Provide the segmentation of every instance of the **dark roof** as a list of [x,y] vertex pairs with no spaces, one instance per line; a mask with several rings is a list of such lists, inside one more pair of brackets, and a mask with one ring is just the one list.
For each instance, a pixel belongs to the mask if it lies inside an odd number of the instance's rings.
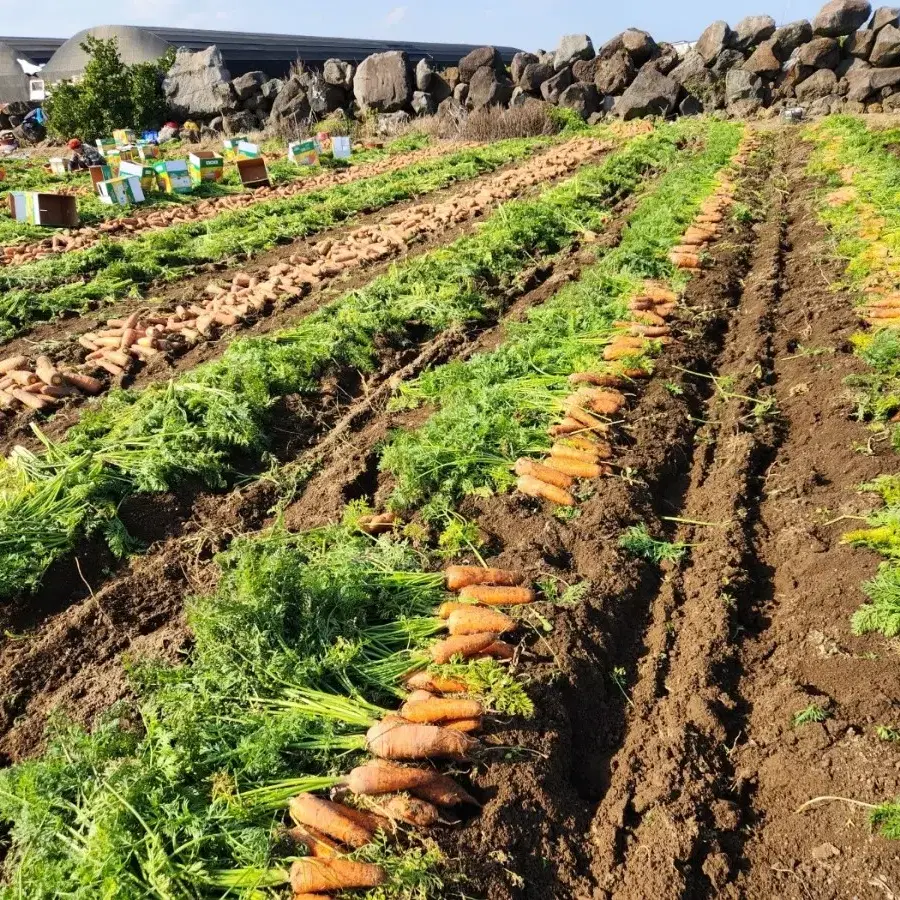
[[[440,65],[453,65],[478,45],[396,41],[368,39],[364,40],[296,35],[243,33],[158,27],[144,28],[173,45],[199,50],[215,44],[222,53],[225,63],[234,75],[252,68],[286,67],[298,58],[310,63],[320,63],[331,57],[357,62],[374,53],[390,50],[405,50],[414,62],[427,55]],[[52,38],[0,37],[0,41],[4,42],[37,63],[45,63],[66,40]],[[505,61],[510,62],[517,49],[512,47],[497,47]]]

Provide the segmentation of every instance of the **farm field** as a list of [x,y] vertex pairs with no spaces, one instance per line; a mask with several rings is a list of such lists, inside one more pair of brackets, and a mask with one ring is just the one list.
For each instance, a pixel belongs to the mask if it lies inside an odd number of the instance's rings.
[[900,895],[900,217],[900,130],[887,118],[835,116],[800,125],[691,119],[598,126],[477,146],[413,140],[368,153],[345,169],[285,177],[264,195],[233,191],[96,222],[61,241],[45,229],[0,224],[0,444],[0,898],[375,898],[881,898]]

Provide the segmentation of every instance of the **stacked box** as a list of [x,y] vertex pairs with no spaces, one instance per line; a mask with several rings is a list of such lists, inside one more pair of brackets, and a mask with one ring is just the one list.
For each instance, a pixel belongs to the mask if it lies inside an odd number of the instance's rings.
[[9,192],[8,201],[11,214],[17,221],[48,227],[76,227],[79,221],[75,196],[61,195],[36,192]]
[[351,157],[352,153],[352,148],[350,136],[337,136],[332,138],[332,153],[334,158],[339,159],[347,159]]
[[108,165],[100,165],[96,166],[90,166],[89,171],[93,185],[96,190],[97,183],[113,178],[113,173],[111,167]]
[[109,151],[116,149],[117,145],[115,140],[111,138],[98,138],[96,142],[97,147],[101,154],[105,156],[107,155]]
[[58,175],[62,175],[67,172],[66,165],[63,159],[58,157],[49,158],[49,163],[52,173]]
[[224,159],[227,161],[234,161],[238,156],[238,147],[240,143],[248,143],[246,137],[236,137],[223,140],[224,152]]
[[140,179],[136,177],[121,177],[99,182],[97,186],[101,201],[105,204],[123,206],[143,202],[145,198]]
[[116,146],[120,147],[129,147],[137,142],[134,131],[130,129],[118,129],[113,131],[113,136]]
[[186,160],[159,160],[153,166],[157,179],[158,190],[168,193],[190,193],[192,189],[191,181]]
[[160,149],[158,144],[146,141],[139,140],[137,144],[137,152],[141,161],[148,161],[160,159]]
[[236,150],[236,158],[241,159],[257,159],[261,157],[260,145],[244,140],[238,142]]
[[238,159],[236,163],[243,187],[258,188],[270,186],[270,181],[266,164],[263,158],[256,159]]
[[204,182],[218,182],[223,177],[224,169],[224,161],[222,157],[209,151],[198,151],[189,155],[189,171],[192,184],[198,185]]
[[156,173],[152,164],[148,165],[141,162],[122,161],[120,165],[118,174],[120,178],[137,177],[140,181],[142,189],[145,193],[154,189],[156,181]]
[[310,140],[297,141],[293,142],[288,145],[288,159],[298,165],[312,166],[318,164],[319,160],[319,153],[318,146],[315,140],[309,139]]

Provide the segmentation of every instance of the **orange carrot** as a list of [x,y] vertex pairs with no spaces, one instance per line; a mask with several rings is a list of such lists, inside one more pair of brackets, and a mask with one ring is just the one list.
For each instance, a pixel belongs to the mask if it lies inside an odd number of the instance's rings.
[[458,732],[467,734],[474,733],[480,730],[482,726],[482,720],[480,716],[476,718],[456,720],[446,723],[445,727]]
[[[574,404],[567,407],[566,411],[569,417],[576,420],[581,423],[582,428],[604,432],[608,430],[608,425],[595,417],[593,414],[583,407]],[[635,351],[629,349],[628,354],[632,355]]]
[[436,696],[429,691],[422,689],[418,689],[411,692],[406,698],[406,702],[420,702],[433,699]]
[[596,395],[589,400],[588,404],[590,409],[601,415],[613,415],[619,411],[625,404],[625,398],[616,392],[607,391]]
[[398,820],[415,827],[430,828],[439,822],[440,815],[436,807],[427,801],[418,798],[400,795],[392,798],[380,808],[389,819]]
[[562,422],[552,426],[548,430],[549,435],[554,437],[576,433],[585,429],[585,425],[581,422],[571,416],[567,416]]
[[475,743],[463,734],[435,725],[408,723],[398,717],[389,716],[371,727],[366,735],[368,749],[375,755],[383,759],[402,761],[403,760],[447,759],[462,760],[467,758]]
[[624,346],[620,344],[611,344],[604,349],[603,358],[608,361],[615,361],[640,354],[640,350],[629,346]]
[[472,585],[460,591],[460,596],[486,606],[508,606],[528,604],[534,602],[535,594],[533,590],[523,587],[500,587],[481,585]]
[[701,258],[696,254],[688,252],[673,252],[669,256],[670,261],[678,268],[683,269],[700,269],[702,265]]
[[469,585],[484,584],[510,586],[520,585],[524,581],[524,577],[519,573],[501,569],[472,566],[457,566],[448,566],[445,572],[447,590],[456,591]]
[[521,476],[517,482],[517,489],[522,493],[528,496],[545,499],[562,506],[575,506],[575,501],[571,494],[562,489],[546,483],[530,476]]
[[297,824],[312,827],[328,836],[352,847],[359,848],[370,842],[374,837],[375,829],[358,824],[347,811],[347,807],[320,798],[308,793],[303,793],[291,799],[289,805],[290,815]]
[[357,767],[350,772],[347,778],[347,786],[352,793],[363,795],[375,795],[405,791],[411,793],[439,806],[452,806],[467,803],[478,805],[476,800],[464,790],[452,779],[432,769],[410,768],[397,765],[384,760],[373,760],[365,765]]
[[23,355],[17,355],[6,358],[0,362],[0,374],[7,374],[14,370],[19,370],[27,365],[27,358]]
[[518,476],[530,476],[551,485],[564,489],[570,488],[573,483],[573,479],[553,470],[542,464],[526,458],[521,458],[515,462],[514,471]]
[[496,639],[496,635],[492,633],[461,636],[454,636],[434,644],[431,649],[432,658],[435,663],[442,664],[449,662],[452,657],[458,654],[465,658],[479,652],[487,647]]
[[584,450],[569,446],[559,443],[555,443],[550,450],[551,457],[561,459],[567,459],[589,463],[595,463],[600,457],[596,451]]
[[472,604],[457,602],[445,602],[437,609],[437,618],[446,619],[454,612],[458,609],[468,608]]
[[387,880],[386,872],[380,866],[344,859],[320,859],[306,858],[294,861],[290,870],[290,885],[295,894],[312,893],[359,888],[370,888],[379,886]]
[[406,680],[406,687],[426,690],[432,693],[442,694],[451,693],[465,693],[469,688],[464,682],[432,674],[426,671],[422,671],[414,674]]
[[45,384],[57,387],[63,385],[63,379],[60,373],[56,369],[49,357],[41,355],[36,358],[35,371],[37,375]]
[[318,858],[330,858],[342,855],[341,846],[330,838],[312,828],[297,825],[287,830],[287,835],[298,844],[303,844],[307,849],[308,855]]
[[62,374],[65,382],[89,394],[94,395],[99,394],[103,389],[103,384],[100,380],[87,375],[66,372]]
[[547,465],[570,476],[581,478],[598,478],[603,472],[601,466],[595,463],[585,462],[570,459],[555,457],[551,457],[548,461]]
[[569,383],[574,386],[584,384],[588,384],[600,387],[611,387],[613,388],[621,386],[622,382],[621,378],[614,374],[608,373],[602,373],[582,372],[570,375],[568,379]]
[[291,900],[332,900],[332,894],[312,893],[302,892],[304,893],[294,893]]
[[462,699],[431,698],[427,700],[407,700],[400,709],[400,716],[410,722],[422,724],[433,724],[468,718],[474,718],[482,715],[482,706],[478,701]]
[[566,443],[578,448],[596,453],[599,458],[604,459],[613,457],[613,448],[607,441],[593,438],[588,435],[570,435],[565,439]]
[[516,621],[509,616],[495,609],[473,606],[468,609],[455,611],[447,620],[448,630],[451,635],[470,635],[490,632],[500,634],[516,630]]
[[678,295],[671,290],[653,282],[646,282],[643,289],[646,296],[655,301],[676,303],[678,300]]
[[509,660],[513,658],[515,654],[515,647],[504,641],[498,640],[493,643],[478,655],[481,657],[488,657],[498,659]]

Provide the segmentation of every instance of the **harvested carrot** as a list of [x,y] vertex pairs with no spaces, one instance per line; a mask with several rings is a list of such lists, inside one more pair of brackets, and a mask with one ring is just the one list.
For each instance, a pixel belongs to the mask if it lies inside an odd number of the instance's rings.
[[11,370],[6,374],[16,385],[27,386],[39,381],[39,377],[32,372],[27,370]]
[[100,380],[87,375],[66,372],[62,374],[65,382],[89,394],[94,395],[99,394],[103,389],[103,384]]
[[413,690],[407,697],[405,701],[414,703],[434,699],[435,695],[430,692],[430,691],[422,689]]
[[303,793],[291,799],[289,805],[290,815],[297,824],[314,828],[328,836],[352,847],[359,848],[372,841],[376,829],[357,823],[348,811],[348,808],[308,793]]
[[434,770],[399,766],[385,760],[376,759],[351,771],[347,779],[347,786],[353,793],[373,795],[406,791],[439,806],[454,806],[462,804],[479,805],[477,801],[456,783],[453,779]]
[[553,470],[542,464],[526,458],[521,458],[516,461],[514,468],[515,473],[520,476],[531,476],[556,487],[564,489],[570,488],[573,483],[573,479]]
[[63,379],[61,375],[47,356],[41,355],[36,360],[35,371],[39,379],[46,384],[56,387],[63,386]]
[[373,833],[390,831],[390,822],[382,816],[369,811],[358,809],[351,806],[340,804],[340,808],[343,815],[362,828],[372,831]]
[[534,602],[536,596],[533,590],[523,587],[502,587],[482,585],[472,585],[460,592],[460,596],[486,606],[510,606],[528,604]]
[[451,614],[447,621],[448,630],[451,635],[464,635],[481,634],[489,632],[501,634],[515,630],[517,622],[509,616],[495,609],[489,609],[477,606],[473,606],[464,610],[458,610]]
[[307,858],[295,860],[290,868],[290,885],[295,894],[316,893],[357,888],[372,888],[383,884],[387,878],[386,872],[380,866],[344,859],[321,859]]
[[385,804],[380,807],[389,819],[398,820],[415,827],[430,828],[439,822],[440,815],[436,807],[429,802],[419,798],[400,795],[392,798]]
[[456,565],[448,567],[445,572],[447,590],[456,591],[471,585],[482,584],[510,586],[520,585],[525,578],[519,573],[503,569]]
[[498,659],[510,660],[515,656],[515,647],[504,641],[498,639],[482,652],[482,656]]
[[35,394],[30,393],[26,390],[19,388],[12,388],[9,392],[13,397],[25,406],[31,409],[38,410],[44,409],[52,405],[54,401],[50,398]]
[[427,691],[438,694],[455,693],[465,693],[469,687],[463,682],[427,672],[422,671],[414,674],[405,681],[408,688],[428,690]]
[[452,657],[458,654],[465,658],[479,652],[487,647],[496,639],[496,635],[491,633],[460,636],[454,636],[434,644],[431,650],[432,658],[435,663],[441,664],[449,662]]
[[449,601],[442,604],[437,611],[437,617],[443,619],[447,619],[452,613],[458,609],[465,608],[471,605],[467,603]]
[[392,513],[382,513],[382,514],[360,517],[358,524],[360,529],[365,533],[372,535],[379,535],[392,531],[397,523],[397,517]]
[[567,416],[562,422],[552,426],[548,429],[548,433],[553,437],[572,434],[584,430],[585,426],[584,424],[571,416]]
[[600,387],[620,387],[622,383],[622,379],[615,374],[607,373],[580,372],[570,375],[568,379],[569,383],[574,386],[584,384],[588,384]]
[[341,846],[326,835],[310,827],[297,825],[287,830],[286,835],[297,843],[306,846],[308,855],[318,858],[330,858],[344,854]]
[[617,392],[610,391],[606,391],[593,396],[588,402],[589,408],[594,412],[601,415],[613,415],[619,411],[625,404],[625,398]]
[[468,734],[475,733],[481,729],[482,725],[482,720],[480,716],[476,718],[456,720],[446,723],[445,727],[458,732]]
[[603,469],[597,463],[587,462],[557,457],[551,457],[546,465],[570,476],[581,478],[597,478],[603,473]]
[[400,710],[401,717],[410,722],[425,724],[431,724],[447,722],[459,719],[475,718],[482,714],[482,706],[478,701],[463,699],[451,699],[430,697],[426,700],[419,700],[409,699],[403,705]]
[[678,295],[674,292],[667,288],[658,284],[651,282],[645,282],[643,289],[646,296],[655,301],[677,303],[678,299]]
[[613,447],[606,441],[592,437],[586,434],[566,436],[565,443],[584,450],[595,452],[598,457],[604,459],[613,457]]
[[12,371],[21,369],[27,365],[27,358],[23,355],[15,355],[0,361],[0,374],[7,374]]
[[331,900],[332,896],[331,894],[315,893],[309,893],[305,892],[303,893],[294,893],[292,899],[293,900]]
[[371,727],[366,734],[367,747],[374,755],[387,760],[407,760],[446,759],[463,760],[467,758],[475,742],[461,733],[436,725],[408,723],[396,716],[389,716]]
[[690,252],[678,252],[672,251],[669,256],[670,261],[678,268],[683,269],[695,270],[702,268],[702,259],[697,255]]
[[[575,405],[571,405],[566,410],[569,417],[576,420],[581,423],[583,429],[586,427],[592,430],[604,432],[608,431],[608,425],[597,418],[594,414],[583,407]],[[635,353],[631,349],[630,354]]]
[[575,501],[571,494],[566,491],[527,475],[519,478],[517,482],[517,488],[521,493],[532,497],[546,499],[558,505],[567,506],[575,506]]
[[569,459],[582,462],[591,463],[595,463],[600,457],[599,453],[595,450],[588,450],[580,449],[560,443],[555,443],[550,450],[551,457],[561,459]]

